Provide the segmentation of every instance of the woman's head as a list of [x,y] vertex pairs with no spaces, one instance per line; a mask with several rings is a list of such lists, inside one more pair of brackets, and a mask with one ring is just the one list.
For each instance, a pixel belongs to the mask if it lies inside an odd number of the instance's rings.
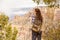
[[39,8],[35,8],[35,12],[40,12],[40,9]]
[[39,8],[36,8],[34,9],[36,17],[40,19],[41,19],[42,15],[41,16],[41,12]]

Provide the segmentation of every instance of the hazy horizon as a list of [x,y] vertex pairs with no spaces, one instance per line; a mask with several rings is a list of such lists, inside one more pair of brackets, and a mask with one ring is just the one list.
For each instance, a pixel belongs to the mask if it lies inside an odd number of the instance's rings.
[[[0,0],[0,12],[4,12],[6,15],[10,17],[11,16],[15,14],[20,15],[22,15],[26,13],[27,11],[28,13],[29,8],[35,7],[36,6],[36,2],[35,4],[32,0]],[[39,6],[46,6],[41,0],[41,2]],[[25,9],[26,8],[28,9]],[[21,10],[20,11],[20,9],[21,9]],[[23,10],[22,11],[22,9],[23,9]]]

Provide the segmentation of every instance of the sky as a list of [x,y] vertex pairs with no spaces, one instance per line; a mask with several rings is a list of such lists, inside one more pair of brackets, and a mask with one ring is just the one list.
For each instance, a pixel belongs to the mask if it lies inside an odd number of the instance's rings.
[[[14,9],[16,8],[20,8],[31,7],[35,7],[36,6],[36,2],[35,4],[32,0],[0,0],[0,12],[4,12],[6,15],[10,16],[14,14],[21,15],[19,14],[24,14],[23,11],[18,11],[20,12],[16,11],[18,12],[13,12],[12,9],[16,10]],[[45,5],[44,3],[43,5],[41,0],[40,6],[44,6]]]

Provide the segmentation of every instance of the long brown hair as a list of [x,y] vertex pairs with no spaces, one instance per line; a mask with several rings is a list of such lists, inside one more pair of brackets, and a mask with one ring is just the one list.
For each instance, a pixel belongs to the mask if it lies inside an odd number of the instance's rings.
[[36,15],[37,19],[41,21],[41,24],[43,22],[43,18],[41,14],[41,12],[39,8],[35,8]]

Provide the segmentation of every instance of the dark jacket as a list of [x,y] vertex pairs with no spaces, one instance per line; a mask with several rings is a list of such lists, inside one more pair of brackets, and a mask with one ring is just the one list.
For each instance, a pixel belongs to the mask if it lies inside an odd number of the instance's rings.
[[36,9],[39,11],[36,12],[36,16],[34,15],[32,15],[32,24],[33,22],[32,26],[33,24],[32,29],[33,31],[37,32],[41,31],[40,28],[41,30],[42,22],[42,17],[41,13],[39,9]]

